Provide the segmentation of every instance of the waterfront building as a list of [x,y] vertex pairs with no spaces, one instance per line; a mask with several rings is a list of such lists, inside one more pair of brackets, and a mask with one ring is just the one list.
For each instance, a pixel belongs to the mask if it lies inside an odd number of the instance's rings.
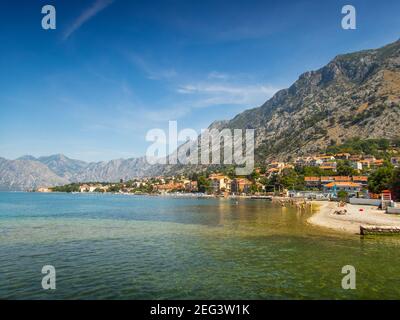
[[217,193],[218,192],[230,192],[231,190],[231,179],[228,177],[224,175],[220,174],[211,174],[209,177],[210,180],[212,185],[213,191]]
[[332,192],[345,191],[351,193],[353,193],[360,192],[362,188],[361,184],[352,182],[332,182],[324,186],[324,192]]
[[304,178],[306,186],[309,187],[319,187],[321,183],[320,177],[313,176],[311,177],[306,177]]
[[248,193],[250,190],[252,184],[251,181],[245,178],[235,178],[237,179],[233,179],[231,183],[231,192],[236,193]]
[[365,187],[368,185],[368,177],[366,176],[353,176],[352,178],[353,182],[361,184],[364,188]]
[[340,160],[350,160],[348,159],[352,156],[351,155],[350,153],[340,153],[335,155],[335,159]]

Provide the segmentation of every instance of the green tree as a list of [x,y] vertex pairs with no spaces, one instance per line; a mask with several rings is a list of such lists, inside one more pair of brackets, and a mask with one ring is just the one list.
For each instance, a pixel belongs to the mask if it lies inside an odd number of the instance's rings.
[[[363,140],[359,138],[353,138],[340,145],[334,145],[330,146],[326,149],[326,153],[331,154],[346,152],[353,154],[369,154],[373,155],[377,157],[385,157],[390,146],[391,142],[387,139],[369,139]],[[392,144],[395,144],[396,139],[392,140]]]
[[260,191],[256,184],[252,184],[250,187],[250,190],[249,190],[251,194],[253,194]]
[[292,169],[284,169],[281,175],[278,180],[279,183],[283,185],[286,189],[290,189],[303,190],[304,188],[304,178],[302,175],[298,174],[296,170]]
[[393,172],[392,177],[391,184],[390,188],[393,194],[393,198],[396,200],[400,200],[400,168],[396,168]]
[[400,147],[400,137],[398,137],[393,140],[393,145],[397,147]]
[[117,184],[115,185],[113,185],[109,187],[107,191],[110,192],[119,192],[121,190],[121,186]]
[[337,194],[339,199],[342,201],[345,201],[347,199],[348,195],[348,193],[344,190],[339,190]]
[[80,185],[75,183],[71,183],[73,184],[70,184],[62,186],[57,186],[50,189],[54,192],[65,192],[69,193],[74,192],[79,192],[80,190]]
[[250,180],[254,182],[255,181],[258,179],[259,179],[260,175],[256,170],[253,170],[253,171],[249,177],[248,176],[249,180]]
[[351,166],[349,161],[347,160],[343,160],[345,161],[338,161],[337,164],[337,174],[341,176],[351,176],[355,175],[356,171]]
[[388,148],[389,150],[390,144],[389,140],[385,139],[378,139],[377,141],[378,147],[384,151],[386,151]]
[[208,179],[204,176],[199,176],[197,182],[198,180],[198,188],[199,192],[210,192],[212,188],[211,185],[211,181],[207,180]]
[[370,192],[377,193],[381,193],[382,191],[390,188],[392,183],[393,175],[393,168],[389,166],[384,166],[371,173],[368,180],[368,188]]

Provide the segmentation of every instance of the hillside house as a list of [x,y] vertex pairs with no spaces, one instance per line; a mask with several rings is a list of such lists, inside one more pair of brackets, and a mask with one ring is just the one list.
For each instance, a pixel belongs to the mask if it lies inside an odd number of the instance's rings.
[[396,167],[399,167],[400,165],[400,157],[392,157],[391,160],[391,164]]

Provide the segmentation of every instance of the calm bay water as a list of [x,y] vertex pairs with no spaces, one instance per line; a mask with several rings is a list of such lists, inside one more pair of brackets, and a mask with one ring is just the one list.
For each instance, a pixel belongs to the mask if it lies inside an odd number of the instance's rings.
[[[118,195],[10,193],[0,193],[0,298],[13,299],[305,299],[369,299],[400,299],[400,237],[383,237],[361,238],[355,235],[340,235],[308,225],[305,220],[311,213],[299,213],[293,208],[285,208],[260,200],[205,199],[182,199]],[[44,265],[53,265],[57,272],[57,290],[44,292],[41,287],[41,270]],[[341,286],[341,270],[344,265],[354,265],[357,271],[357,290],[343,290]]]

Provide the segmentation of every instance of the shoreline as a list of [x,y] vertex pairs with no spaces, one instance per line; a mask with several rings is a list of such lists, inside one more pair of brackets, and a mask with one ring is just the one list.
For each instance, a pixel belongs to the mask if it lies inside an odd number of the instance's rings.
[[[63,192],[36,192],[39,194],[71,194],[84,195],[88,194],[95,195],[111,195],[134,196],[156,197],[165,198],[186,199],[190,198],[195,199],[203,199],[258,200],[279,203],[283,206],[290,205],[296,205],[299,210],[308,209],[312,209],[312,215],[305,220],[305,223],[314,227],[324,228],[326,232],[331,231],[348,234],[356,235],[360,235],[360,226],[389,227],[393,227],[400,228],[400,215],[394,214],[388,214],[383,210],[378,210],[377,206],[363,205],[357,205],[345,203],[343,207],[339,207],[339,203],[325,200],[316,200],[310,201],[303,198],[290,198],[277,196],[261,197],[256,197],[249,195],[236,195],[222,196],[209,194],[195,193],[167,193],[163,194],[141,193],[123,193],[73,192],[69,193]],[[346,214],[336,214],[335,211],[342,211],[346,210]],[[28,193],[30,192],[18,191],[22,193]]]
[[[312,203],[319,206],[318,210],[309,218],[305,222],[311,225],[316,226],[349,234],[360,234],[360,226],[385,226],[400,227],[400,216],[391,214],[386,214],[384,210],[379,210],[374,206],[346,204],[342,207],[338,207],[338,202],[320,201]],[[344,209],[348,212],[344,215],[340,215],[333,213],[337,210],[342,210]]]
[[187,193],[181,192],[183,193],[140,193],[118,192],[71,192],[51,191],[47,192],[43,191],[3,191],[6,193],[10,192],[14,193],[26,193],[49,194],[69,194],[78,195],[76,194],[85,195],[115,195],[138,196],[163,197],[174,198],[204,198],[227,199],[243,199],[266,200],[270,201],[278,199],[288,199],[284,197],[270,196],[260,196],[239,194],[237,195],[231,194],[226,196],[222,195],[214,194],[209,194],[197,192],[191,193],[187,192]]

